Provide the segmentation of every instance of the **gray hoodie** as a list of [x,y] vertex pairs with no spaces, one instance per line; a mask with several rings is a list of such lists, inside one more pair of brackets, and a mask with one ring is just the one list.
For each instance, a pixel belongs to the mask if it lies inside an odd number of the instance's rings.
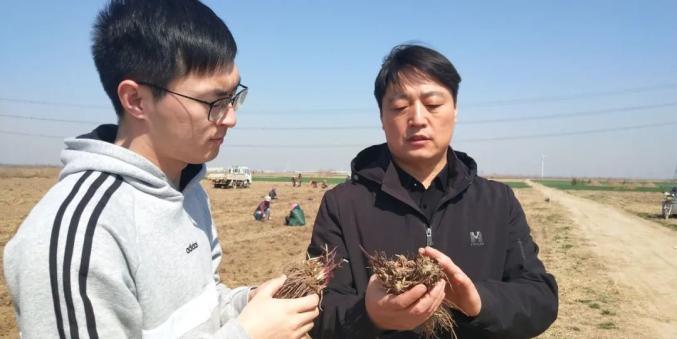
[[19,327],[24,338],[78,337],[103,338],[248,338],[236,317],[247,304],[248,287],[229,289],[219,282],[218,268],[222,253],[210,212],[209,200],[200,183],[205,171],[204,165],[189,165],[182,173],[180,187],[175,187],[158,167],[138,154],[113,144],[117,128],[113,125],[102,125],[88,135],[66,140],[66,147],[61,156],[64,167],[58,182],[30,212],[12,239],[7,243],[4,254],[4,273],[14,305]]

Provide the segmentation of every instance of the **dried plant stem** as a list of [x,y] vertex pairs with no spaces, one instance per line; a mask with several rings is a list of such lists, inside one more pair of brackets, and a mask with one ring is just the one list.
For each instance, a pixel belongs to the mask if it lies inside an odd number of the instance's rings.
[[325,253],[321,256],[307,259],[301,262],[292,264],[284,270],[287,278],[282,287],[275,293],[274,298],[289,299],[303,297],[314,293],[322,297],[324,289],[328,284],[333,275],[333,272],[337,266],[335,262],[335,251],[331,250],[325,249]]
[[[385,289],[386,293],[398,295],[405,292],[419,284],[425,285],[428,289],[432,289],[440,280],[448,280],[446,276],[436,261],[428,257],[418,255],[413,259],[409,259],[403,255],[396,255],[393,259],[388,259],[383,252],[377,252],[373,255],[367,254],[374,273],[380,281]],[[450,303],[445,301],[428,320],[419,327],[420,332],[427,338],[437,338],[436,333],[445,332],[451,333],[452,337],[456,337],[454,330],[455,323],[449,310],[455,306]]]

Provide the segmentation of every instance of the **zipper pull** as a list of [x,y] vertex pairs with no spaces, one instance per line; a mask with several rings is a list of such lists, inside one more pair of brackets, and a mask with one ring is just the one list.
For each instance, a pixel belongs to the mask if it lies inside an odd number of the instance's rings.
[[433,245],[432,236],[432,231],[430,227],[431,226],[427,226],[426,231],[426,240],[427,246],[431,246]]

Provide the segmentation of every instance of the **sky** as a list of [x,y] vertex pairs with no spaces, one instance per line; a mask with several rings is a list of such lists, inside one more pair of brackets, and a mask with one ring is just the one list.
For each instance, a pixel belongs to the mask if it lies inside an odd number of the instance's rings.
[[[284,171],[349,170],[352,158],[363,148],[385,141],[373,92],[374,80],[384,56],[397,44],[415,42],[434,48],[449,58],[462,76],[458,100],[458,120],[451,146],[475,158],[480,175],[585,177],[670,178],[677,174],[677,39],[677,1],[516,1],[474,2],[442,1],[236,1],[204,1],[228,25],[238,44],[237,62],[243,81],[250,89],[246,102],[238,112],[238,125],[229,131],[220,153],[208,166],[245,165],[258,170]],[[113,107],[102,89],[90,52],[92,23],[105,2],[23,1],[6,3],[0,13],[0,164],[59,164],[63,139],[90,131],[100,123],[115,123]]]

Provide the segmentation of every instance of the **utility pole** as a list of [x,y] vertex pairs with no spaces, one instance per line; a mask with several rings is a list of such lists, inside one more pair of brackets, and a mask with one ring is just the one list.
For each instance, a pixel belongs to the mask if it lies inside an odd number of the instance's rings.
[[[541,156],[541,180],[543,180],[544,176],[544,169],[545,157],[546,157],[543,153]],[[677,174],[677,171],[676,172]]]

